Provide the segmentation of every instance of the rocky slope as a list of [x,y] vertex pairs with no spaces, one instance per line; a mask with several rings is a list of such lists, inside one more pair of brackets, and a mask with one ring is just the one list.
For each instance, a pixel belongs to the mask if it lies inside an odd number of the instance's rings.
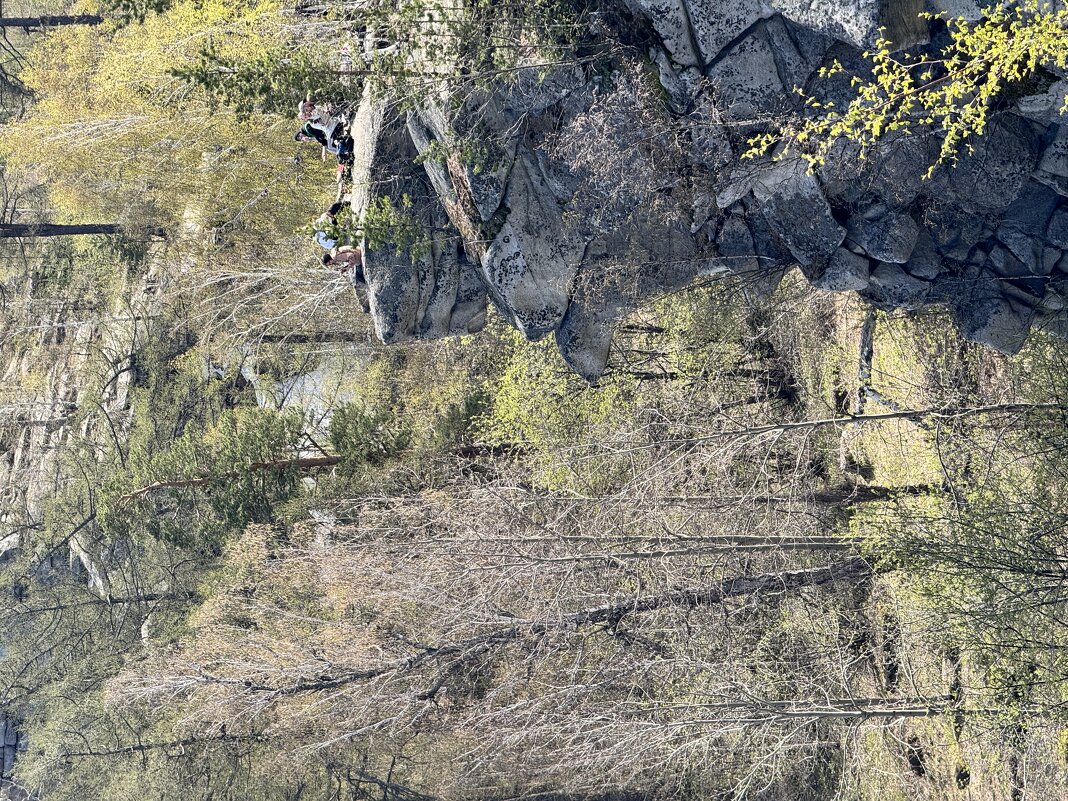
[[[378,333],[385,343],[478,331],[485,322],[487,300],[531,340],[553,333],[566,362],[592,381],[606,366],[614,324],[640,301],[707,276],[731,273],[752,293],[770,293],[787,270],[797,266],[815,287],[834,291],[855,291],[882,309],[948,305],[965,336],[1005,353],[1017,351],[1032,327],[1066,328],[1062,299],[1068,288],[1068,129],[1058,112],[1068,85],[1062,81],[1001,111],[973,153],[927,182],[921,176],[938,151],[936,135],[916,135],[886,140],[874,158],[858,161],[847,145],[815,176],[796,161],[742,161],[747,136],[769,120],[798,110],[794,86],[841,105],[849,98],[849,74],[866,70],[861,54],[883,28],[896,46],[923,46],[940,29],[919,19],[920,0],[628,0],[624,7],[603,11],[590,38],[630,36],[630,55],[598,70],[596,61],[555,68],[549,75],[523,70],[513,83],[468,95],[462,104],[427,100],[408,110],[367,92],[355,115],[356,150],[354,212],[370,226],[395,219],[378,198],[387,197],[408,221],[411,246],[364,249],[369,300]],[[926,9],[978,17],[971,0],[940,0]],[[844,75],[822,80],[815,73],[836,59],[846,67]]]

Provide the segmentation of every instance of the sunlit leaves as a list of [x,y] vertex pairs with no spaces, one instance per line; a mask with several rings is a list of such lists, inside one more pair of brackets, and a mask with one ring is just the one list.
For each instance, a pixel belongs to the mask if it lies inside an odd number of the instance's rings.
[[[936,58],[892,52],[892,42],[880,38],[872,51],[864,53],[872,71],[869,77],[852,76],[853,99],[840,110],[799,89],[806,108],[819,111],[794,121],[778,131],[762,133],[750,138],[747,157],[758,157],[778,145],[777,156],[797,155],[814,169],[825,163],[837,141],[845,140],[859,146],[859,156],[864,159],[887,133],[911,134],[927,127],[941,135],[941,147],[936,161],[926,169],[929,178],[940,164],[954,163],[961,153],[973,152],[969,139],[983,134],[998,97],[1010,86],[1031,79],[1040,68],[1068,67],[1068,9],[1054,8],[1040,0],[1024,0],[986,10],[987,16],[975,23],[960,19],[947,19],[951,42]],[[825,79],[843,70],[837,61],[819,73]]]

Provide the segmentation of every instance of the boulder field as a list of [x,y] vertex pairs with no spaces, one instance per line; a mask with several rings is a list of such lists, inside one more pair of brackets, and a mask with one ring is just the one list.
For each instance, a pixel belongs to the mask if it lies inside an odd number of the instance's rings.
[[[552,68],[524,69],[489,89],[401,104],[365,91],[352,119],[355,147],[353,210],[368,232],[387,228],[394,245],[364,248],[368,298],[378,335],[386,343],[478,332],[485,323],[488,302],[530,340],[553,334],[566,363],[592,382],[607,365],[614,326],[629,311],[650,298],[714,276],[733,275],[741,292],[767,296],[795,266],[817,289],[856,293],[881,309],[916,309],[931,303],[947,306],[965,337],[1004,353],[1016,353],[1033,327],[1068,333],[1068,126],[1060,113],[1068,82],[1052,76],[999,107],[973,151],[924,180],[941,144],[933,131],[888,137],[863,161],[849,143],[840,143],[815,174],[799,159],[743,159],[749,136],[802,109],[795,87],[840,106],[849,101],[849,76],[869,69],[861,55],[883,29],[896,48],[938,48],[945,27],[918,17],[926,9],[977,19],[979,7],[962,0],[767,0],[628,0],[595,15],[585,48],[627,39],[610,57],[582,58]],[[846,71],[826,79],[817,72],[837,59]]]

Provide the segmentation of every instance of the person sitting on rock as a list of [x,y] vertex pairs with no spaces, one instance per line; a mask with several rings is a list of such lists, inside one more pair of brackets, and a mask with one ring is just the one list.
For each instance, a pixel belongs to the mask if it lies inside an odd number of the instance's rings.
[[305,123],[310,123],[313,127],[322,131],[328,139],[335,139],[346,128],[346,121],[343,114],[335,113],[331,105],[317,106],[311,100],[302,100],[298,106],[298,119]]
[[[348,123],[344,114],[336,113],[333,107],[328,104],[323,106],[318,106],[310,100],[306,99],[298,103],[298,119],[305,123],[302,127],[301,132],[314,137],[325,147],[329,143],[337,142],[340,146],[339,157],[347,151],[351,153],[352,147],[352,139],[348,132]],[[322,139],[315,133],[322,134]]]
[[353,138],[345,132],[343,127],[336,129],[342,134],[336,138],[330,138],[322,126],[317,126],[311,121],[307,121],[294,135],[294,140],[299,142],[312,141],[318,142],[322,148],[321,158],[325,161],[328,154],[335,155],[340,164],[348,164],[352,162],[353,144]]
[[363,284],[367,283],[363,269],[363,262],[362,251],[358,247],[343,245],[332,249],[322,257],[322,265],[338,270],[342,274],[348,273],[354,283]]
[[361,249],[350,246],[341,246],[322,256],[322,262],[323,266],[335,268],[342,277],[347,277],[353,288],[360,306],[364,313],[370,313],[370,305],[365,274],[363,268],[363,261]]
[[341,237],[336,235],[337,215],[351,202],[348,195],[340,195],[336,201],[330,205],[326,211],[313,222],[314,231],[313,238],[324,250],[330,251],[341,245],[348,244]]

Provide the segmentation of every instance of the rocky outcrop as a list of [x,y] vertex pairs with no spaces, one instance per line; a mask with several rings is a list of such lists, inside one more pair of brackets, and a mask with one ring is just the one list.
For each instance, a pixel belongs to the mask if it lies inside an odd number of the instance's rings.
[[6,780],[11,777],[16,757],[19,752],[26,749],[27,743],[24,736],[19,732],[16,719],[0,711],[0,737],[2,737],[2,762],[0,762],[0,779]]
[[[1060,111],[1067,82],[1061,81],[998,112],[973,151],[926,182],[922,173],[938,152],[938,136],[926,133],[888,138],[864,161],[845,143],[816,175],[798,160],[742,160],[748,135],[776,116],[800,111],[795,87],[840,104],[849,101],[849,73],[866,69],[859,50],[872,44],[881,28],[896,46],[924,46],[929,34],[920,0],[622,0],[589,36],[642,31],[641,44],[601,65],[525,71],[494,89],[470,92],[459,105],[443,95],[407,110],[366,93],[356,113],[355,213],[366,222],[365,263],[370,308],[380,337],[387,342],[474,332],[484,326],[488,302],[531,340],[553,333],[566,361],[589,380],[598,377],[608,361],[614,323],[645,299],[686,285],[699,275],[733,274],[750,294],[771,293],[787,270],[796,267],[820,290],[857,292],[877,307],[911,309],[934,303],[948,305],[964,336],[1007,354],[1019,350],[1032,326],[1068,330],[1063,298],[1068,290],[1068,128]],[[971,0],[943,0],[931,8],[974,17]],[[816,72],[836,60],[847,67],[843,75],[818,80]]]

